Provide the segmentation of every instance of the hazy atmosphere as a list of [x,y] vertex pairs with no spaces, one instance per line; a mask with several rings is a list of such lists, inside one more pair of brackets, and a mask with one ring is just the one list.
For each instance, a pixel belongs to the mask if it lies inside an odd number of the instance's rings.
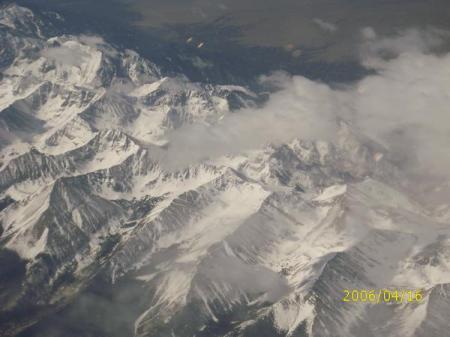
[[[57,10],[65,15],[76,28],[108,35],[130,47],[139,49],[150,57],[150,45],[155,55],[155,49],[161,47],[159,43],[155,45],[155,39],[172,42],[184,52],[215,58],[215,62],[236,68],[233,61],[245,64],[260,74],[268,70],[284,69],[292,73],[302,73],[308,76],[343,80],[357,76],[347,73],[353,71],[345,65],[359,61],[358,47],[361,42],[360,30],[370,26],[381,36],[394,34],[406,29],[450,28],[450,9],[446,0],[314,0],[249,0],[245,1],[231,0],[127,0],[100,0],[93,3],[89,1],[19,0],[23,4],[50,10]],[[238,45],[249,47],[264,47],[269,49],[254,49],[243,52],[242,48],[235,50]],[[304,63],[322,63],[322,65],[312,64],[305,68]],[[195,50],[201,42],[202,50]],[[340,69],[333,68],[333,64],[340,65]],[[353,66],[355,74],[361,73]],[[324,75],[324,68],[330,74]],[[280,49],[276,53],[272,48]]]

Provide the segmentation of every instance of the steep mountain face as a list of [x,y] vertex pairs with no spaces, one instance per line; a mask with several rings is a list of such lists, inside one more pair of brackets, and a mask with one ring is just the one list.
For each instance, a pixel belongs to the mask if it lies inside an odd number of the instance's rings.
[[[337,121],[339,131],[337,141],[295,139],[282,145],[272,145],[236,156],[224,156],[168,171],[159,160],[166,149],[167,134],[185,125],[200,122],[208,125],[218,123],[223,116],[258,104],[260,96],[243,87],[190,83],[185,76],[167,77],[156,65],[130,50],[119,50],[98,37],[60,35],[44,19],[24,8],[12,5],[0,9],[0,66],[2,73],[0,88],[0,304],[0,334],[6,336],[205,336],[292,336],[325,337],[446,336],[449,326],[445,315],[450,309],[450,232],[448,208],[442,207],[434,213],[415,201],[408,188],[408,182],[382,146],[357,133],[346,121]],[[45,323],[77,305],[87,305],[85,291],[95,286],[99,279],[117,301],[100,309],[104,319],[85,325],[78,315],[59,327]],[[344,289],[382,289],[386,288],[423,289],[423,302],[397,304],[343,303]],[[117,306],[130,317],[123,320],[109,308]],[[121,285],[136,281],[140,286],[124,292]],[[113,329],[119,320],[127,329]]]

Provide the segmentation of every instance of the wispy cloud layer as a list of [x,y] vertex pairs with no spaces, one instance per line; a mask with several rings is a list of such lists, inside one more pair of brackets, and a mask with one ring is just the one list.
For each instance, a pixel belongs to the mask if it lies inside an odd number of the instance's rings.
[[321,29],[327,32],[333,33],[333,32],[337,31],[338,27],[334,24],[326,21],[319,18],[315,18],[314,20],[313,18],[313,22],[318,25]]
[[392,37],[378,37],[373,29],[367,28],[362,31],[361,61],[364,66],[376,72],[354,84],[343,87],[333,87],[301,77],[278,73],[262,79],[277,84],[281,89],[272,95],[266,105],[262,109],[244,110],[227,116],[215,125],[196,124],[179,129],[169,136],[170,144],[166,160],[171,165],[183,165],[210,157],[232,154],[263,146],[268,143],[283,143],[295,137],[313,139],[331,139],[335,138],[336,118],[345,118],[367,135],[382,143],[392,151],[415,164],[410,169],[421,170],[426,169],[438,173],[447,172],[450,168],[450,153],[448,149],[450,142],[450,54],[439,53],[439,48],[447,39],[448,33],[437,30],[409,30]]

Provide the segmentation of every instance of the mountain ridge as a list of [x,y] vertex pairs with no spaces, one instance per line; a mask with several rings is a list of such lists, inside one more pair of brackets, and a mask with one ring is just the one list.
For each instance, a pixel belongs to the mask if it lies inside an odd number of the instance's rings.
[[[332,140],[296,138],[282,144],[272,144],[238,154],[205,159],[182,167],[168,168],[162,160],[171,142],[167,135],[191,124],[216,125],[225,116],[260,106],[264,95],[241,86],[191,83],[185,75],[168,76],[155,64],[131,50],[121,50],[96,36],[46,35],[58,31],[27,9],[13,5],[0,8],[1,48],[11,50],[9,55],[0,54],[2,74],[0,85],[0,197],[4,206],[0,213],[0,252],[18,269],[23,262],[23,273],[18,273],[17,288],[0,278],[2,313],[9,321],[0,321],[0,334],[7,336],[66,335],[45,322],[68,308],[75,308],[97,281],[115,295],[122,284],[133,284],[133,291],[125,292],[124,299],[138,292],[139,302],[126,322],[130,337],[202,336],[259,337],[264,333],[279,337],[399,336],[444,336],[449,326],[442,313],[450,310],[450,302],[446,300],[450,281],[450,229],[445,214],[436,214],[418,202],[408,187],[409,181],[386,148],[357,131],[348,121],[336,120],[337,138]],[[343,290],[388,287],[424,289],[423,303],[382,304],[342,303]],[[111,332],[113,316],[93,323],[94,332],[114,337],[123,331]],[[91,336],[88,326],[79,336]]]

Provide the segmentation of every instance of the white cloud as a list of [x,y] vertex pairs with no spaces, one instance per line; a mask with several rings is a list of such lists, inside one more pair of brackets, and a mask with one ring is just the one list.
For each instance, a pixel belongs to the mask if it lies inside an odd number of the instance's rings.
[[445,32],[436,30],[421,31],[417,30],[408,30],[394,37],[378,39],[365,46],[363,64],[377,71],[376,75],[368,76],[346,91],[353,111],[353,117],[363,132],[382,142],[392,150],[403,151],[402,155],[418,159],[414,168],[431,170],[435,173],[443,173],[450,169],[450,153],[448,149],[450,142],[450,94],[450,54],[435,53],[449,35]]
[[238,289],[250,294],[259,296],[264,292],[264,296],[260,300],[275,302],[287,294],[290,289],[286,280],[279,274],[269,269],[257,265],[247,264],[236,258],[232,257],[220,257],[212,260],[201,272],[215,284],[222,284],[231,286],[230,289]]
[[[260,109],[248,109],[227,115],[215,125],[208,125],[199,123],[182,127],[169,135],[170,143],[165,162],[170,165],[181,166],[210,157],[215,157],[227,154],[238,154],[244,151],[262,147],[269,143],[284,143],[297,136],[304,138],[328,138],[335,133],[334,107],[338,102],[339,97],[327,85],[316,83],[302,77],[291,77],[279,73],[263,80],[273,82],[277,85],[282,85],[283,89],[273,94],[265,106]],[[318,100],[318,95],[324,99]]]
[[93,47],[97,47],[98,45],[102,45],[106,44],[106,43],[103,38],[98,36],[92,35],[81,35],[79,38],[79,40],[84,44]]
[[58,64],[79,67],[88,59],[92,57],[92,52],[98,50],[99,45],[102,45],[102,51],[108,53],[113,53],[110,48],[101,37],[96,36],[80,35],[76,41],[74,40],[62,41],[55,38],[51,39],[54,45],[41,50],[41,55],[46,58]]
[[397,35],[388,37],[378,37],[375,31],[371,27],[367,27],[362,30],[363,41],[361,51],[361,61],[366,67],[375,69],[384,67],[385,63],[400,57],[405,54],[414,54],[417,58],[421,55],[426,55],[435,53],[443,44],[445,40],[450,38],[450,32],[436,29],[419,30],[415,29],[409,29],[398,33]]
[[374,40],[377,36],[375,30],[371,27],[366,27],[362,29],[361,33],[362,37],[366,40]]
[[293,77],[279,73],[263,79],[271,82],[280,88],[261,109],[244,110],[227,116],[218,123],[211,126],[199,124],[184,127],[170,135],[170,144],[166,159],[170,164],[181,165],[208,157],[215,157],[227,154],[236,154],[246,150],[261,147],[268,143],[283,143],[295,137],[321,139],[334,139],[336,117],[347,119],[364,133],[382,143],[400,157],[409,159],[410,169],[428,171],[434,174],[444,174],[450,171],[450,102],[450,54],[436,53],[447,37],[447,33],[435,30],[422,31],[408,30],[389,38],[379,38],[372,30],[369,41],[362,42],[362,64],[376,72],[351,85],[337,88],[298,76]]
[[334,24],[326,21],[319,18],[314,18],[313,21],[316,24],[323,30],[327,32],[333,33],[333,32],[337,31],[338,27]]
[[208,61],[206,61],[201,58],[197,56],[191,59],[191,63],[196,67],[200,69],[210,68],[214,67],[214,64]]
[[82,49],[78,48],[72,48],[66,45],[61,45],[59,46],[46,48],[41,51],[41,55],[46,58],[58,64],[78,67],[82,65],[85,59],[90,56]]

